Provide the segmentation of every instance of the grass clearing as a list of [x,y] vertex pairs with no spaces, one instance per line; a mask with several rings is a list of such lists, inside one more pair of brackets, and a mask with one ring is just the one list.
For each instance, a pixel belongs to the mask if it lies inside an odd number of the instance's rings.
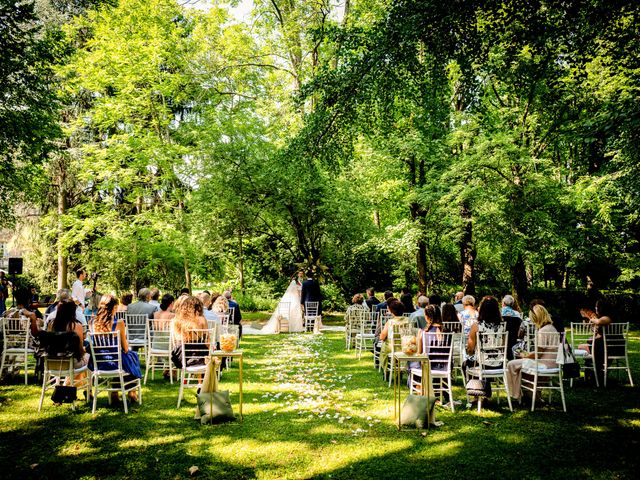
[[[0,387],[0,466],[3,478],[190,478],[189,467],[198,465],[197,477],[223,479],[382,478],[458,477],[463,478],[635,478],[639,466],[640,400],[637,389],[614,381],[609,389],[596,390],[580,384],[567,391],[567,414],[557,402],[532,413],[523,405],[510,414],[504,400],[497,406],[494,399],[482,413],[462,409],[455,413],[439,408],[438,417],[445,425],[424,435],[410,430],[398,432],[393,421],[392,391],[372,367],[370,353],[358,362],[353,351],[345,352],[342,333],[330,332],[318,337],[306,334],[244,337],[245,379],[244,422],[204,427],[193,420],[194,392],[189,390],[181,410],[176,409],[178,386],[157,377],[143,389],[143,406],[133,406],[129,415],[124,414],[121,405],[109,407],[106,395],[99,398],[97,415],[92,417],[89,407],[82,404],[74,414],[67,405],[55,408],[47,398],[41,414],[36,413],[40,388],[33,383],[25,388],[17,376]],[[236,363],[224,375],[221,388],[231,390],[236,413],[238,367]],[[638,372],[640,335],[632,331],[630,350],[634,372]],[[454,392],[457,399],[464,399],[460,380]]]

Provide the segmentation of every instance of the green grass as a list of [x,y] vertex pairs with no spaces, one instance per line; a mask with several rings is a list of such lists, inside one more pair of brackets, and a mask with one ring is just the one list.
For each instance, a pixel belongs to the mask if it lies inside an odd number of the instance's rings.
[[[120,406],[109,407],[105,396],[100,397],[95,418],[84,404],[74,414],[67,405],[55,408],[47,398],[42,414],[37,414],[38,386],[23,386],[18,377],[0,386],[0,466],[3,478],[188,478],[191,465],[200,468],[197,477],[222,479],[373,478],[635,478],[639,465],[640,402],[637,389],[616,382],[606,390],[577,385],[567,393],[568,413],[563,413],[558,402],[531,413],[523,405],[510,414],[505,402],[492,402],[481,414],[462,409],[454,414],[438,407],[438,418],[445,424],[424,436],[416,430],[397,431],[393,421],[392,391],[372,367],[370,353],[357,362],[353,351],[345,352],[342,333],[330,333],[320,336],[305,335],[257,336],[242,339],[245,353],[245,422],[203,427],[193,420],[194,394],[190,390],[180,411],[176,409],[177,386],[158,378],[143,389],[143,406],[134,406],[127,416]],[[236,362],[224,376],[221,389],[230,389],[236,402],[238,366]],[[633,331],[630,349],[635,373],[639,362],[640,335]],[[462,386],[457,382],[456,398],[463,399]]]

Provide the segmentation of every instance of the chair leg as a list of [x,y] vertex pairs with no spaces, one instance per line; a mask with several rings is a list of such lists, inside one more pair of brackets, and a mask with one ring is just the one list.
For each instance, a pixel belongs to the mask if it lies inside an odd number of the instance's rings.
[[124,410],[125,414],[128,414],[128,402],[126,389],[123,375],[121,373],[120,378],[120,392],[122,396],[123,406],[124,404]]
[[177,405],[178,410],[180,407],[181,402],[183,394],[184,385],[185,379],[184,369],[181,370],[180,380],[179,395]]
[[142,405],[142,392],[141,383],[139,379],[138,380],[138,405]]
[[451,409],[452,413],[455,413],[454,401],[452,389],[452,378],[450,374],[449,375],[447,379],[448,383],[448,390],[450,402]]
[[532,392],[532,400],[531,411],[533,412],[535,408],[535,404],[537,392],[537,380],[538,382],[537,373],[534,377],[533,387]]
[[99,377],[97,375],[93,375],[93,397],[92,414],[95,414],[97,404],[98,388]]
[[625,357],[625,361],[626,369],[631,387],[633,387],[634,386],[630,368],[629,369],[629,364],[628,357]]
[[39,401],[38,412],[40,412],[42,408],[46,387],[48,380],[48,372],[44,372],[46,373],[43,376],[43,382],[40,399]]
[[24,355],[24,369],[25,385],[28,385],[28,355],[26,352]]

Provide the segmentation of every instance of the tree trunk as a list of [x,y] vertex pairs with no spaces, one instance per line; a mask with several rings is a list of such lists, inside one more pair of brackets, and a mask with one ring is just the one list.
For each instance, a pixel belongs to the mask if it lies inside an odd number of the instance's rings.
[[58,207],[57,211],[58,217],[58,228],[57,251],[57,263],[58,267],[57,286],[58,290],[65,288],[68,288],[67,273],[68,275],[68,259],[64,252],[61,239],[63,239],[64,229],[61,217],[65,214],[67,207],[66,189],[64,186],[64,180],[62,172],[59,177],[58,202]]
[[417,246],[417,259],[418,281],[418,290],[424,293],[428,293],[427,288],[427,251],[426,244],[423,239],[419,239]]
[[190,295],[191,293],[191,276],[189,267],[189,263],[187,258],[185,254],[183,258],[185,277],[185,286],[189,291]]
[[462,237],[460,241],[460,249],[462,280],[462,289],[464,294],[475,295],[475,266],[476,250],[473,241],[473,227],[471,211],[467,204],[463,203],[461,207],[461,216],[465,223]]
[[374,209],[373,213],[373,217],[374,225],[379,229],[381,228],[380,217],[380,213],[378,209]]
[[524,305],[525,297],[527,290],[527,283],[526,266],[522,254],[519,254],[515,263],[511,268],[512,284],[512,293],[519,305]]
[[245,289],[244,280],[244,272],[243,249],[243,241],[242,232],[239,228],[238,232],[239,250],[239,262],[238,260],[239,273],[240,289],[244,294],[244,287]]

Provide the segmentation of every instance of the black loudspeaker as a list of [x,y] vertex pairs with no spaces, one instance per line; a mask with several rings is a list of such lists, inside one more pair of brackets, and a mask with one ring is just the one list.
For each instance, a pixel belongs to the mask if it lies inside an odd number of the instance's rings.
[[9,258],[8,265],[9,275],[21,275],[23,271],[23,258],[15,257],[17,258]]

